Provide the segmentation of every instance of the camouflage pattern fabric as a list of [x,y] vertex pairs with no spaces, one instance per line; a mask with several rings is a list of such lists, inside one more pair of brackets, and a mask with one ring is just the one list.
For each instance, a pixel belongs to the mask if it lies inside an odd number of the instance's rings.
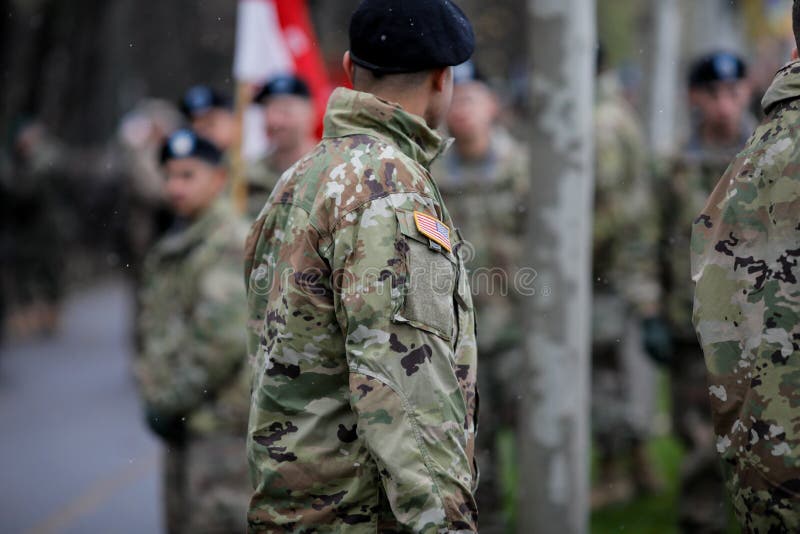
[[659,237],[660,243],[658,256],[661,263],[665,313],[675,338],[684,342],[696,342],[696,335],[692,324],[693,286],[689,275],[691,271],[689,251],[693,221],[703,208],[708,197],[714,189],[731,161],[741,147],[730,150],[696,150],[686,151],[665,164],[657,173],[656,196],[659,200],[660,232]]
[[[251,334],[248,347],[255,366],[248,449],[255,490],[249,515],[249,532],[350,533],[395,531],[434,532],[475,532],[477,511],[472,493],[477,477],[472,467],[477,403],[476,384],[477,360],[473,308],[465,264],[459,253],[461,241],[427,168],[444,147],[441,138],[419,118],[369,94],[339,88],[329,101],[323,142],[284,175],[251,232],[246,257]],[[427,238],[416,225],[415,215],[436,218],[451,240]]]
[[[149,416],[160,421],[181,421],[176,437],[167,440],[167,506],[184,506],[185,510],[166,510],[170,523],[183,522],[177,532],[197,532],[191,526],[196,517],[218,517],[234,517],[238,520],[218,532],[240,532],[244,531],[243,516],[249,496],[244,440],[249,402],[249,368],[246,364],[246,296],[241,281],[241,260],[248,227],[234,213],[228,202],[220,200],[188,228],[169,234],[159,241],[146,260],[141,293],[140,331],[142,335],[142,349],[135,363],[135,371]],[[196,459],[220,439],[237,439],[242,453],[225,458],[206,456],[206,470],[217,470],[215,475],[200,476],[191,470],[205,462]],[[216,503],[212,510],[204,507],[213,492],[238,493],[238,505],[225,514],[220,513]],[[204,483],[196,486],[191,483],[199,478]]]
[[[493,287],[492,283],[500,280],[492,275],[503,274],[502,279],[513,281],[515,272],[520,268],[527,207],[524,200],[530,188],[530,178],[526,148],[517,143],[505,130],[497,129],[492,133],[490,149],[486,158],[479,161],[466,161],[452,148],[435,163],[433,172],[455,224],[468,239],[462,251],[475,286],[473,293],[481,335],[478,341],[480,354],[500,353],[518,346],[524,338],[519,319],[520,298],[508,284]],[[494,364],[485,368],[497,368]]]
[[523,348],[524,336],[519,319],[521,312],[521,297],[514,291],[513,282],[521,264],[527,207],[525,203],[530,185],[527,150],[519,144],[503,129],[497,128],[492,132],[489,150],[485,158],[475,161],[464,160],[454,148],[438,159],[432,170],[455,224],[468,239],[461,250],[473,284],[473,298],[481,333],[477,342],[481,359],[478,381],[481,385],[481,414],[476,452],[481,466],[481,483],[476,495],[478,506],[481,511],[481,532],[504,532],[506,520],[502,517],[503,489],[500,477],[497,439],[500,428],[515,426],[519,391],[516,387],[524,356]]
[[768,117],[730,167],[695,223],[692,241],[693,277],[697,281],[694,320],[704,351],[709,375],[709,394],[713,411],[717,451],[723,458],[737,516],[747,533],[800,532],[800,390],[800,348],[800,287],[797,280],[800,251],[800,179],[797,171],[800,153],[795,132],[800,122],[800,62],[794,62],[781,69],[762,103]]
[[[660,209],[659,257],[664,295],[663,306],[673,338],[674,352],[670,359],[672,416],[673,430],[686,450],[680,474],[679,523],[685,532],[724,532],[727,524],[726,495],[722,470],[714,453],[713,426],[705,376],[705,364],[692,322],[693,294],[690,248],[692,224],[724,173],[727,166],[744,144],[713,148],[703,144],[696,131],[691,141],[678,156],[667,162],[658,162],[656,193]],[[748,115],[743,121],[743,125],[751,123]]]
[[[616,78],[605,75],[598,80],[598,93],[595,108],[596,176],[594,233],[593,238],[593,258],[594,290],[596,294],[617,295],[624,303],[625,307],[640,314],[657,306],[661,298],[661,290],[658,280],[659,267],[655,257],[655,243],[658,233],[658,224],[650,215],[654,209],[653,193],[649,179],[649,159],[643,133],[633,110],[624,98]],[[605,336],[596,328],[595,336],[610,339],[619,336]]]
[[244,434],[237,436],[220,434],[207,436],[202,439],[191,441],[186,452],[186,497],[187,511],[183,531],[189,533],[218,534],[229,534],[244,533],[246,529],[246,520],[249,501],[249,480],[246,456],[246,440]]
[[249,165],[246,171],[246,178],[248,186],[248,197],[247,212],[251,220],[255,220],[259,215],[266,204],[273,190],[277,184],[284,170],[279,170],[272,158],[269,155],[254,163]]

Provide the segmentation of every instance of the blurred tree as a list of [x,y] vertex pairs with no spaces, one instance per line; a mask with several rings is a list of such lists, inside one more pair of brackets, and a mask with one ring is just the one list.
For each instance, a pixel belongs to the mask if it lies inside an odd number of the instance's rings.
[[683,17],[686,22],[686,28],[685,37],[682,41],[686,47],[685,54],[690,57],[720,49],[724,49],[742,52],[744,47],[745,23],[743,15],[743,0],[683,0]]
[[527,301],[530,319],[528,345],[529,370],[527,393],[522,400],[519,440],[520,472],[518,533],[582,534],[588,531],[589,455],[589,411],[591,238],[593,193],[593,109],[596,63],[595,0],[531,0],[528,4],[530,95],[532,110],[528,138],[532,162],[536,162],[529,208],[529,252],[526,265],[535,267],[535,294]]
[[680,80],[684,79],[681,75],[681,48],[683,27],[680,8],[680,0],[650,0],[648,4],[650,9],[649,22],[651,39],[648,44],[648,62],[645,71],[649,84],[647,88],[647,123],[651,148],[656,155],[663,156],[671,154],[676,149],[678,124],[676,118],[681,108],[682,96]]
[[606,49],[608,65],[617,66],[627,63],[636,62],[642,54],[643,50],[638,32],[630,29],[638,29],[646,6],[641,0],[598,0],[597,6],[598,12],[598,26],[599,40]]
[[0,35],[0,66],[4,83],[3,99],[0,105],[0,119],[4,125],[11,125],[19,116],[36,116],[61,137],[73,143],[97,143],[106,140],[113,132],[119,117],[141,99],[148,96],[161,96],[176,100],[189,84],[205,82],[230,90],[236,4],[228,0],[175,0],[168,2],[138,2],[134,0],[75,0],[68,2],[53,0],[3,0],[4,29]]

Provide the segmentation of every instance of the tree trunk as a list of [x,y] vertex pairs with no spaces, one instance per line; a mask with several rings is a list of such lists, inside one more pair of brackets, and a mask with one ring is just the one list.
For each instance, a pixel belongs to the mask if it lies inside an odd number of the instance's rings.
[[667,156],[675,151],[677,140],[677,118],[684,107],[679,104],[684,101],[680,89],[682,66],[681,55],[682,29],[680,0],[651,0],[652,43],[649,47],[651,58],[647,70],[650,82],[648,94],[648,125],[651,148],[657,156]]
[[59,137],[73,144],[100,144],[113,135],[119,118],[142,98],[158,96],[175,102],[190,85],[205,82],[232,93],[232,68],[236,2],[229,0],[175,0],[168,2],[139,2],[135,0],[3,0],[3,30],[0,34],[0,63],[5,91],[0,99],[0,119],[5,125],[24,117],[38,118]]
[[688,39],[683,40],[688,47],[685,51],[690,58],[694,56],[711,52],[722,49],[736,51],[742,51],[744,43],[744,21],[742,17],[741,1],[721,0],[683,0],[686,13]]
[[518,531],[522,533],[582,534],[588,531],[589,456],[589,404],[592,206],[593,202],[593,109],[596,57],[595,0],[530,0],[529,5],[529,67],[531,84],[532,118],[529,131],[533,184],[530,202],[529,264],[537,270],[535,292],[528,302],[528,315],[531,319],[528,342],[529,363],[528,392],[522,403],[519,438],[521,474]]

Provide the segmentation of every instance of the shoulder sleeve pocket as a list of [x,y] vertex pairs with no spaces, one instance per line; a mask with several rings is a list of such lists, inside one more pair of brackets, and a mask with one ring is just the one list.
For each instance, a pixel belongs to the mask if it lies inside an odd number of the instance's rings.
[[398,210],[397,214],[399,225],[401,247],[405,257],[406,273],[402,302],[394,318],[395,322],[404,323],[431,333],[449,341],[453,338],[455,321],[454,296],[456,281],[456,261],[450,252],[434,243],[417,229],[412,211]]

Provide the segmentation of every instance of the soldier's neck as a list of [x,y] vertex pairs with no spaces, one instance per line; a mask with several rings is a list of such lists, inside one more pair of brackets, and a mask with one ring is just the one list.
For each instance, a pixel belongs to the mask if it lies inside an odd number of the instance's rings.
[[371,93],[377,97],[385,101],[399,105],[405,112],[424,118],[426,123],[430,123],[427,113],[430,101],[430,95],[421,90],[408,90],[398,91],[382,88]]

